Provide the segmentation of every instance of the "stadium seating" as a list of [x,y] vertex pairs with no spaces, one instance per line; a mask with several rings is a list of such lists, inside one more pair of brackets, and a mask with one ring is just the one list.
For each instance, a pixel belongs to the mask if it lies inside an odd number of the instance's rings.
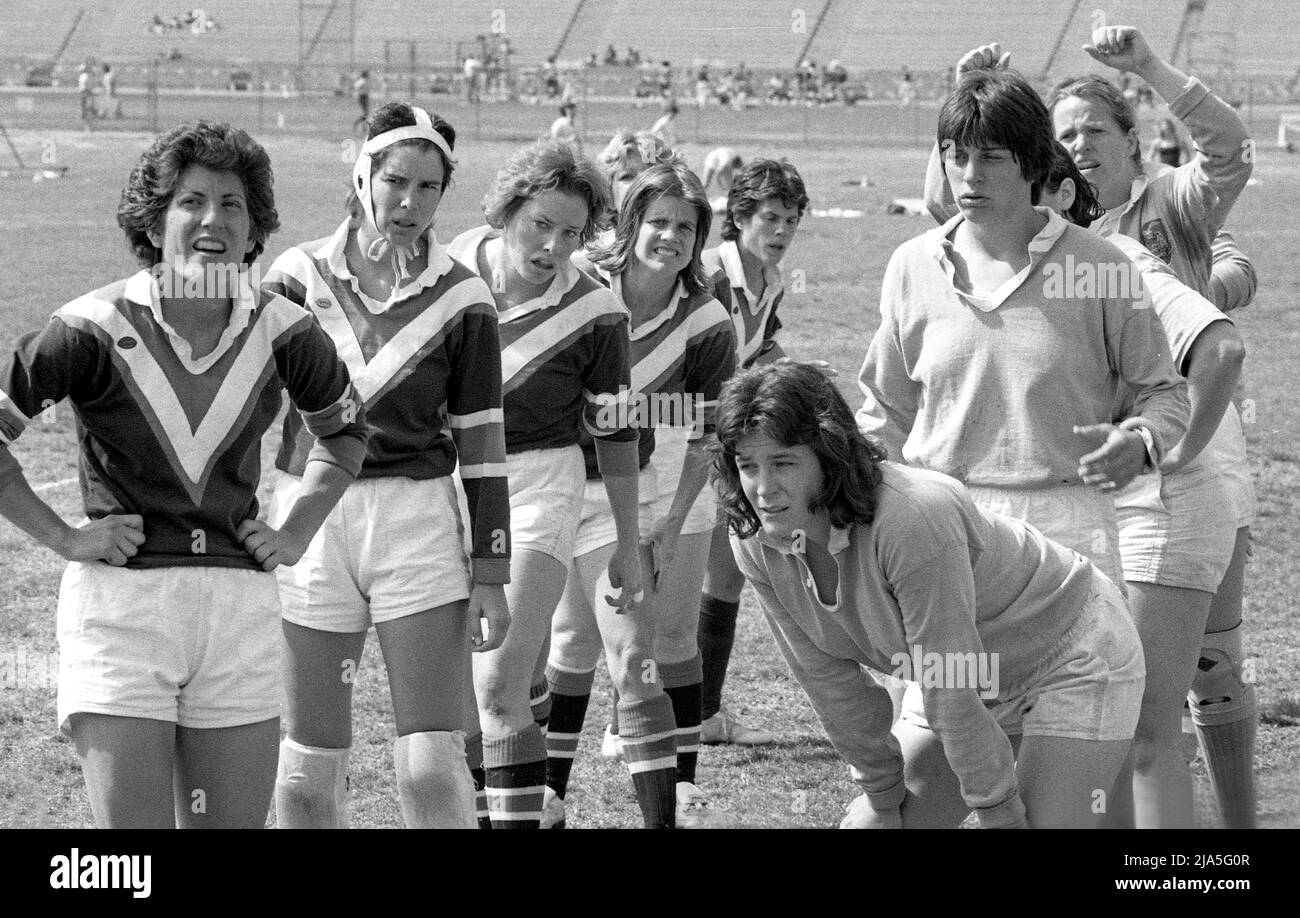
[[[184,14],[191,5],[181,0],[90,0],[53,4],[40,0],[6,0],[0,7],[0,61],[49,59],[82,8],[86,12],[61,58],[65,68],[90,57],[121,63],[144,63],[176,47],[186,61],[212,64],[263,63],[287,66],[298,63],[300,9],[293,0],[213,0],[200,4],[221,28],[203,35],[172,31],[157,36],[148,30],[154,15]],[[1015,53],[1019,67],[1032,74],[1042,69],[1073,2],[1066,0],[953,3],[946,0],[832,0],[808,53],[820,64],[836,58],[852,70],[942,72],[962,49],[998,37]],[[729,0],[704,4],[694,0],[586,0],[565,42],[561,58],[577,62],[613,43],[621,56],[629,44],[641,50],[644,59],[688,67],[698,61],[732,64],[742,60],[755,69],[792,67],[809,37],[791,29],[794,8],[802,9],[810,33],[827,0],[792,5],[786,0]],[[382,66],[385,41],[416,41],[419,65],[454,64],[457,46],[468,47],[478,34],[492,34],[494,10],[502,10],[516,65],[534,65],[553,53],[578,5],[578,0],[438,0],[355,0],[355,66]],[[1288,0],[1208,0],[1191,44],[1193,60],[1209,67],[1231,56],[1236,76],[1289,77],[1297,71],[1295,36],[1300,34],[1300,3]],[[1107,14],[1141,25],[1158,53],[1169,56],[1186,6],[1185,0],[1108,3]],[[1090,69],[1076,49],[1087,36],[1093,4],[1083,3],[1076,11],[1054,71]],[[342,26],[343,1],[307,64],[337,65],[349,62],[346,46],[328,41],[346,34]],[[314,31],[323,12],[317,6],[304,14],[308,34]]]

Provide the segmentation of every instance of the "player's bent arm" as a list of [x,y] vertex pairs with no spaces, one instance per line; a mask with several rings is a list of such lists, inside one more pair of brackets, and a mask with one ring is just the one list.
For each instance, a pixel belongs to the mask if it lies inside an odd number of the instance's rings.
[[145,541],[142,516],[137,515],[113,515],[94,520],[81,527],[71,527],[43,500],[33,491],[21,468],[6,447],[0,445],[0,515],[41,544],[51,549],[68,561],[103,561],[120,566],[137,553],[139,546]]
[[[886,576],[898,604],[907,646],[925,654],[958,655],[958,659],[988,657],[975,625],[976,595],[968,545],[963,540],[946,545],[923,559],[912,546],[926,542],[915,537],[920,531],[898,531],[891,544],[881,544]],[[964,800],[977,812],[983,827],[1016,827],[1024,822],[1024,808],[1019,796],[1013,753],[1008,739],[985,705],[1001,691],[995,674],[992,685],[942,684],[923,684],[922,695],[928,721],[940,739],[948,762],[959,779]],[[916,679],[907,658],[908,678]],[[991,659],[984,671],[994,674]]]
[[732,534],[731,545],[738,568],[754,588],[760,607],[781,653],[809,699],[837,753],[848,763],[852,778],[869,797],[872,808],[884,813],[898,809],[906,794],[901,746],[891,732],[894,705],[887,691],[865,676],[856,661],[835,657],[819,649],[789,615],[767,575],[749,554],[763,552],[755,539],[741,541]]
[[1257,276],[1250,258],[1243,253],[1231,233],[1221,229],[1211,245],[1213,261],[1210,279],[1210,298],[1221,311],[1228,312],[1248,306],[1254,299],[1257,288]]
[[1197,456],[1212,439],[1232,398],[1245,358],[1245,346],[1240,334],[1230,322],[1222,319],[1211,324],[1197,337],[1188,354],[1186,373],[1191,410],[1186,434],[1167,454],[1161,465],[1162,471],[1168,472],[1183,467]]

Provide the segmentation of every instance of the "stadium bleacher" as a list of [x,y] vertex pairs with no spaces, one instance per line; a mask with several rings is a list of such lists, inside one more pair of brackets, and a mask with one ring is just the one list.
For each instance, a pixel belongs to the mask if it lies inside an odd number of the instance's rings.
[[[518,66],[533,66],[553,53],[572,20],[560,57],[576,62],[613,44],[621,56],[631,44],[647,59],[688,67],[699,61],[746,64],[758,70],[793,67],[809,36],[792,30],[793,8],[787,0],[729,0],[707,4],[694,0],[575,0],[440,0],[355,0],[355,37],[351,55],[343,42],[349,0],[339,0],[333,19],[306,64],[382,66],[385,41],[415,41],[419,66],[454,65],[458,46],[468,48],[477,36],[503,25]],[[211,0],[202,6],[220,28],[205,34],[171,31],[153,35],[148,28],[155,14],[167,17],[188,12],[179,2],[169,6],[159,0],[7,0],[0,8],[0,60],[49,60],[81,10],[85,11],[60,60],[66,69],[89,57],[123,63],[147,63],[175,47],[186,61],[265,63],[286,66],[298,64],[300,5],[290,0]],[[836,58],[851,70],[942,72],[962,49],[998,37],[1016,54],[1018,66],[1031,74],[1041,69],[1073,4],[1072,0],[958,4],[940,0],[812,0],[800,6],[810,33],[824,7],[827,13],[807,53],[820,64]],[[1286,78],[1297,72],[1296,35],[1300,35],[1300,3],[1291,0],[1208,0],[1195,30],[1184,43],[1195,64],[1222,66],[1239,77]],[[1187,5],[1185,0],[1118,0],[1105,6],[1110,19],[1141,25],[1158,54],[1169,56]],[[1076,51],[1089,27],[1092,4],[1078,4],[1054,70],[1088,69],[1090,63]],[[301,16],[311,34],[324,14],[318,0]]]

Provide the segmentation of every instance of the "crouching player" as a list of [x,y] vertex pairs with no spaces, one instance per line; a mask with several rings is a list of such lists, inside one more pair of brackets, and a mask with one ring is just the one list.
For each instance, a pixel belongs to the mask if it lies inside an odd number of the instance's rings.
[[[1118,589],[1081,556],[1047,539],[1030,525],[985,511],[950,477],[883,461],[883,452],[861,436],[845,400],[817,368],[786,364],[748,370],[725,387],[718,412],[718,496],[728,516],[737,563],[756,591],[778,645],[863,792],[841,825],[853,828],[955,826],[974,808],[985,827],[1094,827],[1133,738],[1145,681],[1141,646]],[[862,677],[859,666],[920,680],[929,728],[914,726],[905,715],[891,733],[892,704],[887,690]]]
[[[254,262],[277,223],[269,156],[247,134],[226,125],[198,122],[167,131],[144,153],[122,195],[117,217],[143,270],[62,306],[41,332],[25,336],[0,362],[0,514],[70,561],[60,586],[58,720],[77,748],[96,824],[102,827],[263,827],[274,785],[282,692],[279,604],[274,567],[294,564],[361,465],[368,436],[361,403],[331,342],[310,315],[286,299],[253,289],[243,267]],[[42,408],[69,397],[78,422],[81,486],[88,523],[71,529],[32,491],[6,447]],[[276,416],[286,387],[306,427],[302,489],[277,529],[257,520],[261,438]]]

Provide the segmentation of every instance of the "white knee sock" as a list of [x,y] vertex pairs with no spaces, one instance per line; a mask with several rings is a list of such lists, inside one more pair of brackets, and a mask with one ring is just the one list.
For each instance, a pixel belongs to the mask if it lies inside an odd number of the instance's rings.
[[275,793],[277,828],[347,828],[347,772],[348,748],[330,749],[305,746],[287,738],[281,742]]
[[401,736],[395,741],[394,754],[400,803],[404,821],[408,828],[477,828],[475,791],[473,780],[466,761],[464,735],[459,731],[429,731]]

